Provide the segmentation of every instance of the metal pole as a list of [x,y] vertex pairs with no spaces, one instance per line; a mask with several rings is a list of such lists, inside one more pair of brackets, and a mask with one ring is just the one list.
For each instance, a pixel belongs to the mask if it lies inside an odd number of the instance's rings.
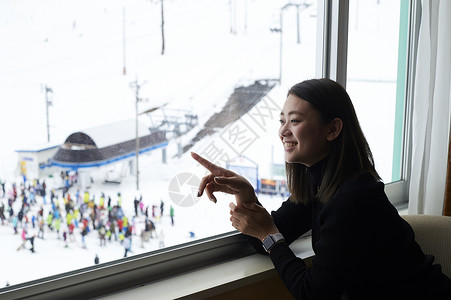
[[123,10],[123,29],[122,27],[123,35],[123,75],[126,75],[126,9],[124,5]]
[[[136,141],[135,143],[136,145],[136,187],[139,192],[139,162],[140,144],[140,140],[138,128],[138,115],[139,117],[138,108],[138,102],[142,100],[143,99],[139,98],[139,93],[141,85],[138,82],[138,80],[137,75],[135,81],[130,83],[130,88],[135,88],[135,121]],[[145,84],[146,82],[145,81],[141,84]]]
[[297,43],[299,44],[301,43],[300,38],[300,18],[299,14],[300,6],[298,5],[296,5],[297,14],[296,15],[297,19],[296,17],[297,23]]
[[160,0],[161,2],[161,24],[162,42],[162,46],[161,55],[164,55],[165,51],[165,43],[164,26],[164,0]]
[[136,118],[135,116],[136,124],[135,123],[136,130],[136,188],[139,192],[139,152],[140,144],[138,128],[138,110],[139,92],[140,86],[138,85],[138,81],[136,78],[135,84],[136,90],[135,94],[136,94],[135,108],[136,112]]
[[282,20],[283,13],[283,9],[281,9],[280,16],[280,45],[279,62],[279,84],[281,84],[282,74],[282,57],[283,51],[282,47],[283,41],[282,43],[283,37],[283,18]]
[[46,91],[45,93],[46,97],[46,117],[47,125],[46,123],[47,127],[47,141],[50,142],[50,138],[49,125],[49,108],[48,97],[48,93],[47,86],[45,87]]
[[48,142],[50,142],[50,138],[49,119],[49,106],[53,105],[52,104],[52,103],[48,98],[48,93],[53,91],[53,90],[46,85],[45,86],[45,91],[46,109],[46,113],[47,131],[47,138]]

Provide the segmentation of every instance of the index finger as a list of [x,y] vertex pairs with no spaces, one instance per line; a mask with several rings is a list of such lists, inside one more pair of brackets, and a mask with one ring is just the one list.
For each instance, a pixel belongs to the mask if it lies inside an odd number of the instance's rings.
[[216,175],[218,175],[219,171],[223,170],[224,169],[216,165],[205,159],[196,153],[195,152],[191,152],[191,156],[198,162],[202,165],[213,174]]

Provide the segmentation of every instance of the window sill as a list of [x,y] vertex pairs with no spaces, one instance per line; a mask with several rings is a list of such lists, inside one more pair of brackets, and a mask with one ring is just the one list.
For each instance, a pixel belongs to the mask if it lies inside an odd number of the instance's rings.
[[[154,299],[172,299],[195,296],[198,298],[210,297],[260,281],[273,276],[276,272],[272,263],[269,257],[261,254],[255,254],[229,261],[182,274],[138,287],[99,298],[105,300],[134,299],[149,299],[149,295]],[[305,259],[311,258],[314,254],[311,245],[311,237],[305,237],[294,242],[290,247],[298,257]]]
[[[98,298],[104,300],[118,300],[130,297],[130,299],[148,299],[151,294],[153,299],[202,298],[211,297],[249,285],[266,279],[275,276],[276,272],[270,258],[267,256],[256,253],[251,255],[202,268],[140,286]],[[305,236],[292,243],[290,247],[297,256],[304,259],[310,260],[314,255],[311,245],[311,236],[306,234]],[[397,208],[401,216],[407,214],[407,209],[406,205],[398,205]]]

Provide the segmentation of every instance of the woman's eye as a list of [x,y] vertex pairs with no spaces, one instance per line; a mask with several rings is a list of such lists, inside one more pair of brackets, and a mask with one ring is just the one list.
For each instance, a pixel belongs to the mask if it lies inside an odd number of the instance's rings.
[[298,120],[291,120],[291,123],[297,123],[301,121]]
[[286,122],[283,120],[279,120],[280,124],[284,124]]

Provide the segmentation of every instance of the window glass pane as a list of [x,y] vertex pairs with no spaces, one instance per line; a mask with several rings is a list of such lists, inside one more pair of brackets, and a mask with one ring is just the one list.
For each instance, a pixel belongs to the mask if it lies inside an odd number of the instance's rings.
[[[218,194],[218,204],[214,205],[206,197],[196,198],[197,184],[206,171],[194,163],[188,152],[195,151],[248,177],[261,193],[259,198],[269,210],[279,207],[285,191],[282,148],[277,136],[279,113],[289,87],[298,82],[315,76],[315,55],[323,52],[316,48],[316,1],[294,4],[287,1],[258,0],[252,1],[221,0],[163,1],[56,0],[22,1],[7,0],[0,3],[0,67],[0,81],[2,144],[0,151],[0,178],[6,190],[0,192],[5,217],[0,228],[0,256],[4,258],[0,284],[14,284],[94,265],[96,255],[101,263],[230,231],[228,204],[233,198]],[[133,228],[130,243],[125,230],[121,228]]]
[[[348,68],[347,73],[347,89],[355,106],[362,127],[373,153],[377,170],[386,184],[400,179],[402,134],[394,134],[402,129],[404,96],[405,60],[407,32],[407,16],[408,8],[405,4],[401,12],[401,0],[375,0],[369,1],[351,0],[349,4]],[[403,18],[399,20],[402,13]]]

